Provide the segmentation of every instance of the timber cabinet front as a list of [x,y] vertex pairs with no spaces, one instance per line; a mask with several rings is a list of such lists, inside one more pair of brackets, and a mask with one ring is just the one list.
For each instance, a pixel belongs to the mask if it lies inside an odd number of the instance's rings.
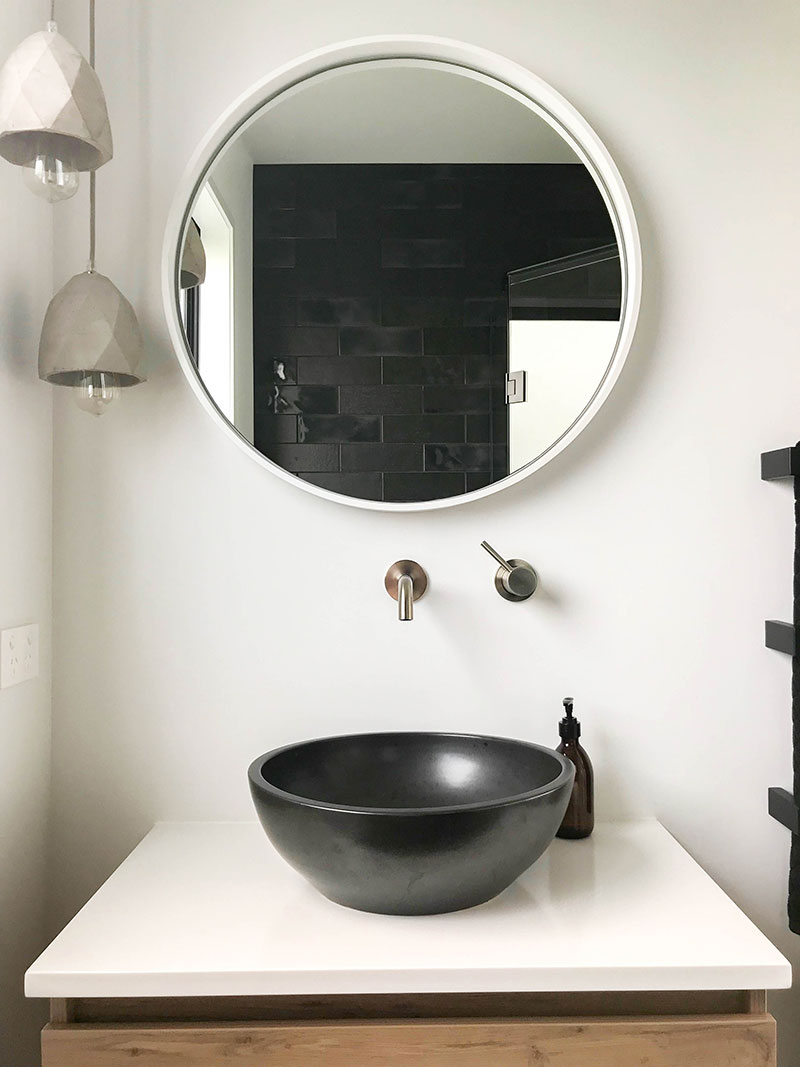
[[149,1067],[211,1067],[231,1061],[239,1067],[543,1067],[772,1067],[776,1061],[775,1021],[766,1011],[766,995],[759,991],[608,993],[370,995],[315,997],[252,997],[53,1000],[51,1004],[51,1021],[42,1034],[42,1067],[128,1067],[135,1057]]

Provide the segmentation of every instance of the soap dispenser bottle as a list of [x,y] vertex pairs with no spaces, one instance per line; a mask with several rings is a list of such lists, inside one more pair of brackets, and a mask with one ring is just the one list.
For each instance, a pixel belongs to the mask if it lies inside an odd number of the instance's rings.
[[594,822],[593,769],[588,756],[579,740],[581,732],[580,722],[573,715],[573,699],[567,696],[563,701],[565,713],[559,724],[560,743],[557,750],[575,765],[575,776],[572,794],[562,823],[557,833],[557,837],[575,839],[588,837],[592,833]]

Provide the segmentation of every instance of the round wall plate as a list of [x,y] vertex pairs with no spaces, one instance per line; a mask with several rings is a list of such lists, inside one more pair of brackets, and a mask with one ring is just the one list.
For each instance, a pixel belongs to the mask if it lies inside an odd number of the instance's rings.
[[505,599],[512,602],[522,602],[530,598],[535,593],[539,583],[538,573],[534,569],[531,564],[524,560],[518,559],[509,559],[508,562],[513,567],[522,567],[531,571],[533,575],[533,587],[530,592],[523,594],[516,594],[506,589],[503,583],[503,578],[507,573],[505,569],[501,567],[497,570],[495,577],[495,586],[499,594]]
[[413,597],[414,601],[421,599],[427,590],[428,582],[427,574],[419,564],[410,560],[400,560],[393,564],[386,573],[384,585],[387,591],[394,600],[398,600],[398,587],[399,579],[404,575],[411,577],[413,586]]

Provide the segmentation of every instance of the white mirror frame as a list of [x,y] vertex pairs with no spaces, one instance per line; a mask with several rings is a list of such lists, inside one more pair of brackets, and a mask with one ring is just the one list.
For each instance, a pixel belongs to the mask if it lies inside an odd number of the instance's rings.
[[[400,512],[434,510],[485,498],[528,477],[567,447],[590,422],[612,390],[629,352],[637,321],[641,295],[641,251],[638,230],[629,195],[613,160],[595,132],[580,115],[557,91],[525,68],[497,54],[469,44],[428,36],[378,36],[351,40],[313,51],[279,68],[250,88],[224,112],[197,149],[178,187],[168,219],[162,255],[162,289],[169,334],[180,363],[201,404],[233,440],[266,470],[314,495],[341,504],[373,510]],[[285,470],[256,450],[220,412],[198,374],[189,354],[179,306],[179,245],[197,192],[221,148],[248,119],[277,96],[313,75],[356,63],[391,59],[433,61],[461,67],[520,97],[564,137],[595,179],[611,216],[620,250],[622,274],[622,304],[621,327],[609,366],[595,394],[569,429],[541,455],[517,471],[478,491],[441,499],[407,503],[372,501],[338,494],[316,486]]]

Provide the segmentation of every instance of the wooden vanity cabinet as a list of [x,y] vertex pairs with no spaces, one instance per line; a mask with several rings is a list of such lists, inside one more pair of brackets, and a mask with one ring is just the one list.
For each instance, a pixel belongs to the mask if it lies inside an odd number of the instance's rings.
[[641,1067],[772,1067],[776,1061],[776,1028],[763,991],[675,992],[380,995],[51,1000],[51,1021],[42,1034],[42,1067],[129,1067],[134,1058],[148,1067],[215,1067],[229,1062],[239,1067]]

